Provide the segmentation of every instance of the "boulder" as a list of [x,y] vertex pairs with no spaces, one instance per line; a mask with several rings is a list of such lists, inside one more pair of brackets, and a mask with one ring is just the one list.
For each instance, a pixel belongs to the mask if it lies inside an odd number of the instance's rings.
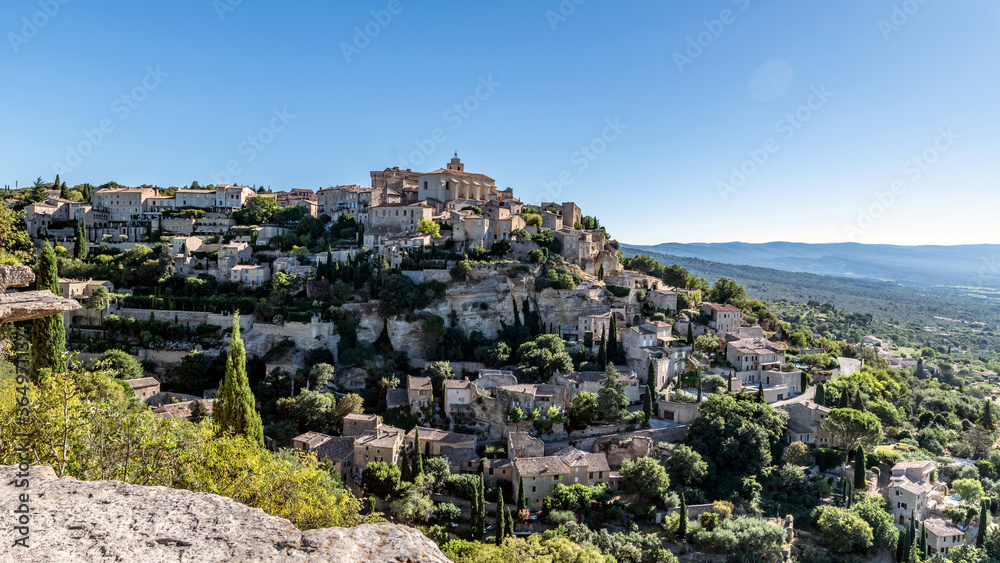
[[14,488],[15,466],[0,467],[0,510],[9,515],[18,507],[17,494],[30,494],[30,515],[28,548],[13,545],[14,532],[9,526],[4,534],[4,553],[6,562],[67,561],[142,561],[147,563],[187,561],[212,562],[232,561],[283,562],[287,561],[338,562],[410,561],[416,563],[448,562],[434,543],[417,530],[405,526],[386,523],[363,525],[351,528],[330,528],[300,531],[286,519],[275,517],[222,496],[160,487],[146,487],[114,481],[80,481],[69,478],[57,478],[50,467],[35,467],[30,470],[30,487]]
[[337,370],[334,379],[334,384],[341,388],[351,390],[360,390],[366,387],[365,377],[366,373],[364,369],[356,367]]

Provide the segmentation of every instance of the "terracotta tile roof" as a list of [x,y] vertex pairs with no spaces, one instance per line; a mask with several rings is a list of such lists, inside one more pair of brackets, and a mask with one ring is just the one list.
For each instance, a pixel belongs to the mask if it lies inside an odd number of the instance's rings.
[[410,404],[409,403],[408,394],[406,389],[391,389],[387,391],[386,398],[386,404],[387,408],[393,408]]
[[962,530],[949,521],[938,518],[924,520],[923,523],[925,525],[928,532],[939,538],[954,536],[961,536],[964,538],[965,534]]
[[729,304],[703,303],[703,307],[706,307],[713,310],[717,312],[742,312],[739,308]]
[[569,473],[569,468],[561,458],[554,456],[548,456],[544,457],[524,458],[518,458],[514,460],[514,465],[520,475],[527,477],[532,477],[558,475],[565,475]]
[[494,179],[483,174],[455,170],[443,169],[439,168],[430,172],[425,173],[425,175],[448,175],[458,177],[467,178],[490,182],[494,182]]
[[139,389],[156,386],[161,383],[153,377],[142,377],[144,378],[131,379],[125,381],[134,389]]
[[586,465],[589,471],[610,471],[606,455],[603,453],[590,453],[581,451],[571,446],[556,453],[555,456],[560,458],[568,466],[573,467],[581,465]]
[[328,439],[316,446],[309,448],[313,451],[315,451],[318,456],[330,459],[335,461],[346,462],[353,458],[355,437],[328,437]]
[[408,390],[432,390],[432,385],[430,377],[421,377],[407,376],[407,386]]
[[918,495],[922,493],[928,493],[933,492],[934,488],[932,485],[921,480],[915,479],[907,474],[902,476],[895,476],[890,479],[889,486],[891,488],[899,488],[908,492]]

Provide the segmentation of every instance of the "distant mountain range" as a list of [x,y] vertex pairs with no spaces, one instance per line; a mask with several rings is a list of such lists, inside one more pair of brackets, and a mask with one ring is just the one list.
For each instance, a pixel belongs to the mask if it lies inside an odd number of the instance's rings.
[[665,243],[649,246],[623,244],[622,246],[645,253],[654,253],[677,257],[698,259],[725,264],[752,266],[791,272],[799,272],[842,277],[890,281],[902,284],[958,286],[1000,287],[1000,245],[908,246],[848,243],[809,244],[805,243],[777,242],[757,244],[733,242],[729,243]]

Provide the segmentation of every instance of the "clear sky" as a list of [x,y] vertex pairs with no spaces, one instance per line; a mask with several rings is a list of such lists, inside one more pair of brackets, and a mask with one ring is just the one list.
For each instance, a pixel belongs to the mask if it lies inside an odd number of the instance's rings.
[[0,185],[29,184],[38,176],[76,183],[175,186],[227,182],[283,189],[369,182],[368,171],[398,165],[424,171],[442,167],[456,150],[469,171],[486,173],[526,202],[574,200],[624,242],[775,241],[923,244],[1000,243],[998,171],[1000,3],[966,0],[603,2],[595,0],[464,2],[396,0],[358,2],[211,0],[4,0],[0,9],[0,78]]

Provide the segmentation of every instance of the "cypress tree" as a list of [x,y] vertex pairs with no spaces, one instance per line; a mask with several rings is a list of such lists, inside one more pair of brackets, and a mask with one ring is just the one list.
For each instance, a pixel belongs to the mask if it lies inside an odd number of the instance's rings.
[[412,477],[414,480],[423,473],[422,451],[419,434],[419,428],[415,428],[415,437],[413,457],[413,464],[411,472]]
[[908,536],[907,543],[908,551],[914,544],[916,540],[916,536],[915,511],[911,508],[911,516],[910,523],[908,527]]
[[77,219],[77,227],[75,233],[73,257],[81,260],[85,258],[87,254],[87,247],[85,223],[82,219]]
[[526,498],[524,491],[524,484],[523,477],[521,477],[519,483],[519,489],[517,501],[517,508],[518,512],[519,512],[527,508]]
[[860,445],[857,449],[855,461],[854,488],[856,490],[865,490],[865,468],[866,460],[863,448]]
[[477,539],[476,534],[479,527],[478,524],[478,518],[479,512],[477,503],[479,499],[478,490],[478,475],[477,479],[473,481],[474,489],[471,499],[470,518],[470,526],[473,537],[473,539]]
[[982,549],[985,541],[987,528],[990,521],[987,505],[989,501],[984,498],[981,502],[981,509],[979,517],[979,528],[975,544],[978,549]]
[[683,541],[687,536],[688,519],[685,495],[682,494],[680,499],[679,516],[679,523],[677,532],[677,536]]
[[404,443],[401,455],[402,459],[401,468],[401,481],[406,482],[412,482],[413,480],[411,472],[410,452]]
[[758,389],[756,398],[759,403],[764,403],[765,401],[764,393],[763,389],[763,385],[762,381],[759,381],[758,385]]
[[505,509],[505,537],[514,537],[514,522],[511,513],[509,509]]
[[[62,313],[36,319],[32,321],[31,338],[31,359],[29,373],[31,380],[37,384],[40,379],[42,369],[49,368],[55,373],[60,373],[64,371],[66,366],[64,358],[66,333]],[[43,245],[37,265],[36,290],[48,290],[56,295],[60,295],[58,282],[57,261],[54,250],[47,241]]]
[[729,377],[727,380],[727,391],[728,393],[732,393],[732,380],[735,376],[735,370],[731,369],[731,372]]
[[687,344],[692,345],[694,344],[693,323],[691,322],[688,323],[687,340]]
[[702,379],[700,369],[696,367],[695,372],[697,383],[698,394],[697,395],[697,401],[700,403],[702,400]]
[[920,536],[918,546],[918,551],[921,558],[926,557],[927,555],[927,537],[926,526],[925,522],[922,522]]
[[816,386],[814,401],[817,404],[821,406],[825,406],[825,387],[823,383],[819,382]]
[[607,350],[609,354],[613,356],[617,350],[617,323],[616,316],[613,312],[611,316],[609,335],[608,333],[609,339],[608,346]]
[[485,497],[484,477],[481,474],[478,481],[478,498],[479,496],[478,505],[479,512],[478,519],[478,538],[481,540],[485,533],[486,520]]
[[607,361],[607,335],[605,330],[602,326],[602,333],[601,344],[598,351],[597,362],[602,370],[606,369]]
[[839,404],[839,408],[849,408],[849,398],[848,393],[850,392],[846,388],[841,392]]
[[852,408],[859,411],[864,411],[864,408],[861,390],[859,389],[855,395],[853,403]]
[[502,489],[498,489],[498,495],[495,510],[496,533],[495,537],[496,545],[499,546],[502,544],[506,530],[506,523],[504,520],[504,506],[503,493]]
[[916,378],[921,379],[924,377],[925,373],[922,356],[918,360],[914,375]]
[[597,274],[597,279],[602,282],[605,273],[604,266],[602,262],[599,267]]
[[226,361],[225,375],[220,385],[216,402],[217,407],[213,414],[220,432],[229,432],[239,435],[243,435],[255,443],[263,445],[263,435],[261,419],[255,408],[255,398],[250,388],[246,368],[246,354],[239,327],[239,312],[233,314],[233,324],[232,337]]
[[897,535],[896,562],[899,563],[903,563],[904,559],[908,552],[906,544],[906,534],[905,530],[898,530]]
[[516,302],[516,300],[512,298],[513,311],[514,317],[514,327],[518,329],[521,325],[521,321]]
[[643,405],[644,419],[647,425],[653,414],[653,401],[656,394],[655,383],[656,378],[654,365],[651,359],[648,364],[646,388],[645,396]]

